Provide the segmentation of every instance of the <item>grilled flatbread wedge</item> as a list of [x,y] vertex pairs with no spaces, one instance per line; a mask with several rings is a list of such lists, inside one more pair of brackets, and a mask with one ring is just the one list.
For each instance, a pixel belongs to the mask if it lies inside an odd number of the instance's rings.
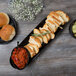
[[[52,30],[48,25],[48,24],[45,23],[43,26],[43,28],[50,28],[48,29]],[[55,33],[53,31],[51,32]]]
[[[47,44],[48,43],[48,39],[46,35],[42,35],[43,41],[43,42]],[[45,33],[45,30],[44,29],[40,29],[41,33]]]
[[50,32],[51,39],[54,39],[55,37],[55,35],[49,27],[43,27],[43,29],[45,29]]
[[40,40],[40,41],[42,45],[43,40],[41,36],[36,37]]
[[41,33],[39,29],[35,29],[34,28],[33,33],[40,34],[41,34]]
[[64,20],[63,19],[60,15],[53,11],[49,14],[51,15],[58,19],[60,22],[61,20],[62,26],[64,24]]
[[30,46],[32,45],[27,44],[27,45],[33,52],[34,57],[36,54],[34,47]]
[[34,50],[27,45],[23,46],[28,50],[31,56],[32,59],[35,55],[35,54]]
[[56,26],[53,22],[53,21],[47,19],[46,22],[45,26],[49,26],[52,31],[55,32],[56,32],[57,27]]
[[28,46],[30,46],[34,48],[36,55],[39,51],[39,49],[37,45],[35,44],[29,43]]
[[51,39],[51,36],[49,31],[45,29],[40,27],[39,29],[41,30],[45,30],[44,31],[47,37],[48,41]]
[[49,19],[55,23],[59,24],[58,25],[58,27],[63,23],[55,17],[51,15],[49,15],[48,14],[47,19]]
[[55,12],[58,14],[63,18],[64,22],[68,22],[70,20],[69,16],[65,13],[62,11],[60,10]]
[[37,37],[31,36],[30,35],[29,43],[35,44],[40,48],[41,47],[41,43],[39,39]]
[[[38,29],[34,29],[33,32],[35,34],[41,34],[41,33]],[[41,36],[36,37],[41,41],[42,44],[43,40]]]

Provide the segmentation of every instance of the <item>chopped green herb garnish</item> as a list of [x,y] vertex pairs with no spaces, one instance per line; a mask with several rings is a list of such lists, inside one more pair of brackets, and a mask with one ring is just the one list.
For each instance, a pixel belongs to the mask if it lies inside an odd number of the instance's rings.
[[43,34],[32,34],[32,36],[37,36],[35,37],[40,36]]
[[34,33],[36,34],[32,34],[32,36],[37,36],[35,37],[41,36],[42,38],[42,36],[50,33],[48,30],[47,32],[39,34]]

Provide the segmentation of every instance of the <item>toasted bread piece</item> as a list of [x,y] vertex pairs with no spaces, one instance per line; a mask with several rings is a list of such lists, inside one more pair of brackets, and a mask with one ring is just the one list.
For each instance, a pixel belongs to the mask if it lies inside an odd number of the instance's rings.
[[[49,25],[50,29],[52,29],[53,32],[56,32],[57,27],[56,26],[51,20],[46,20],[46,23],[48,27]],[[46,25],[45,24],[45,26],[46,26]]]
[[49,14],[51,15],[58,19],[58,20],[62,22],[62,25],[65,23],[63,19],[60,15],[53,11]]
[[45,23],[43,26],[43,28],[50,28],[48,29],[52,30],[53,34],[55,32]]
[[55,26],[57,29],[60,25],[60,21],[59,23],[56,18],[54,16],[48,15],[47,21],[48,19],[50,23],[50,20]]
[[[0,32],[0,36],[1,38],[1,34]],[[0,31],[1,33],[1,28]]]
[[60,15],[64,20],[64,22],[68,22],[70,20],[69,16],[65,13],[62,11],[60,10],[55,12]]
[[41,34],[40,30],[39,29],[35,29],[34,28],[33,33],[37,34]]
[[[48,39],[46,35],[42,35],[43,41],[43,42],[47,44],[48,43]],[[40,28],[41,33],[45,33],[45,30],[41,29]]]
[[40,41],[42,45],[43,40],[41,36],[36,37],[40,40]]
[[9,22],[9,16],[5,13],[1,12],[0,15],[0,27],[1,27],[8,24]]
[[31,36],[30,35],[29,43],[35,44],[40,48],[41,47],[41,43],[39,39],[37,37]]
[[45,28],[50,27],[45,23],[43,26],[43,28]]
[[28,46],[26,44],[24,47],[28,50],[31,56],[32,59],[35,55],[34,51]]
[[34,47],[33,48],[30,44],[29,46],[30,43],[27,44],[27,45],[33,52],[33,56],[37,55],[36,54]]
[[47,19],[49,19],[55,23],[59,24],[58,25],[57,27],[58,27],[63,23],[55,17],[51,15],[49,15],[48,14]]
[[[34,29],[33,32],[35,34],[40,34],[42,33],[38,30],[40,29]],[[36,37],[41,41],[42,44],[43,40],[41,36]]]
[[51,31],[52,30],[48,28],[50,27],[43,27],[43,29],[45,29],[49,31],[50,33],[51,39],[54,39],[55,38],[55,34]]
[[[43,31],[48,34],[46,34],[48,41],[51,39],[51,36],[49,30],[47,30],[43,28],[40,27],[39,29],[41,30],[45,30]],[[47,33],[48,31],[49,33]]]
[[35,51],[36,55],[39,51],[39,49],[37,45],[35,44],[29,43],[28,45],[33,47]]
[[11,25],[7,25],[3,26],[3,27],[0,32],[1,39],[5,41],[9,41],[12,40],[16,33],[14,27]]
[[51,31],[53,30],[50,30],[48,27],[47,29],[50,31],[51,39],[54,39],[55,38],[55,34]]

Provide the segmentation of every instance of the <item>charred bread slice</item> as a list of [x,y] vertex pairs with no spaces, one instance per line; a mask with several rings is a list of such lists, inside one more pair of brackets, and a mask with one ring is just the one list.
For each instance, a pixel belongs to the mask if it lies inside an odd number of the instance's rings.
[[59,25],[56,21],[50,21],[52,20],[47,19],[48,21],[48,22],[52,23],[53,22],[53,23],[55,26],[55,30],[57,30],[59,26]]
[[58,23],[58,27],[63,23],[55,17],[51,15],[49,15],[48,14],[47,19],[49,19],[55,23]]
[[[33,32],[35,34],[40,34],[42,33],[38,30],[40,29],[34,29]],[[43,40],[41,36],[36,37],[41,41],[42,44]]]
[[41,34],[40,30],[39,29],[35,29],[34,28],[33,33],[37,34]]
[[55,12],[60,15],[64,20],[64,22],[68,22],[70,20],[69,16],[65,13],[62,11],[60,10]]
[[35,57],[36,53],[34,47],[33,48],[30,44],[29,46],[29,42],[27,45],[33,52]]
[[36,55],[39,51],[39,49],[37,45],[35,44],[29,43],[28,45],[33,47],[35,51]]
[[50,30],[51,28],[53,32],[56,32],[56,25],[50,20],[46,20],[46,24],[48,24],[44,26],[49,26],[50,28]]
[[40,41],[42,45],[43,40],[41,36],[36,37],[40,40]]
[[49,30],[47,30],[43,28],[40,27],[39,29],[41,30],[42,28],[46,34],[48,41],[52,38],[51,37]]
[[55,25],[56,29],[60,26],[60,22],[59,24],[58,22],[53,16],[49,16],[49,18],[47,18],[48,21],[53,23]]
[[43,29],[45,29],[49,31],[51,36],[51,39],[54,39],[55,38],[55,34],[51,31],[52,30],[48,28],[50,27],[43,27]]
[[62,26],[64,24],[64,20],[63,19],[60,15],[53,11],[49,14],[53,16],[62,22]]
[[[42,35],[43,41],[43,42],[47,44],[48,43],[48,39],[46,35]],[[41,33],[45,33],[45,30],[41,29],[40,28]]]
[[24,47],[28,50],[31,56],[32,59],[35,55],[35,53],[29,46],[25,45]]
[[55,32],[48,26],[49,25],[45,23],[43,26],[43,28],[50,28],[48,29],[52,30],[53,34]]
[[31,36],[30,35],[29,43],[35,44],[40,48],[41,47],[41,43],[39,39],[37,37]]

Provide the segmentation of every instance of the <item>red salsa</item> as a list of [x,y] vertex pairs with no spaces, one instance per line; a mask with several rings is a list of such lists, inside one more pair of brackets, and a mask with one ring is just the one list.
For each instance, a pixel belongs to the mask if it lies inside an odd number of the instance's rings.
[[19,47],[20,48],[15,48],[13,52],[11,57],[15,65],[20,69],[24,68],[28,62],[28,54],[26,50],[26,49]]

